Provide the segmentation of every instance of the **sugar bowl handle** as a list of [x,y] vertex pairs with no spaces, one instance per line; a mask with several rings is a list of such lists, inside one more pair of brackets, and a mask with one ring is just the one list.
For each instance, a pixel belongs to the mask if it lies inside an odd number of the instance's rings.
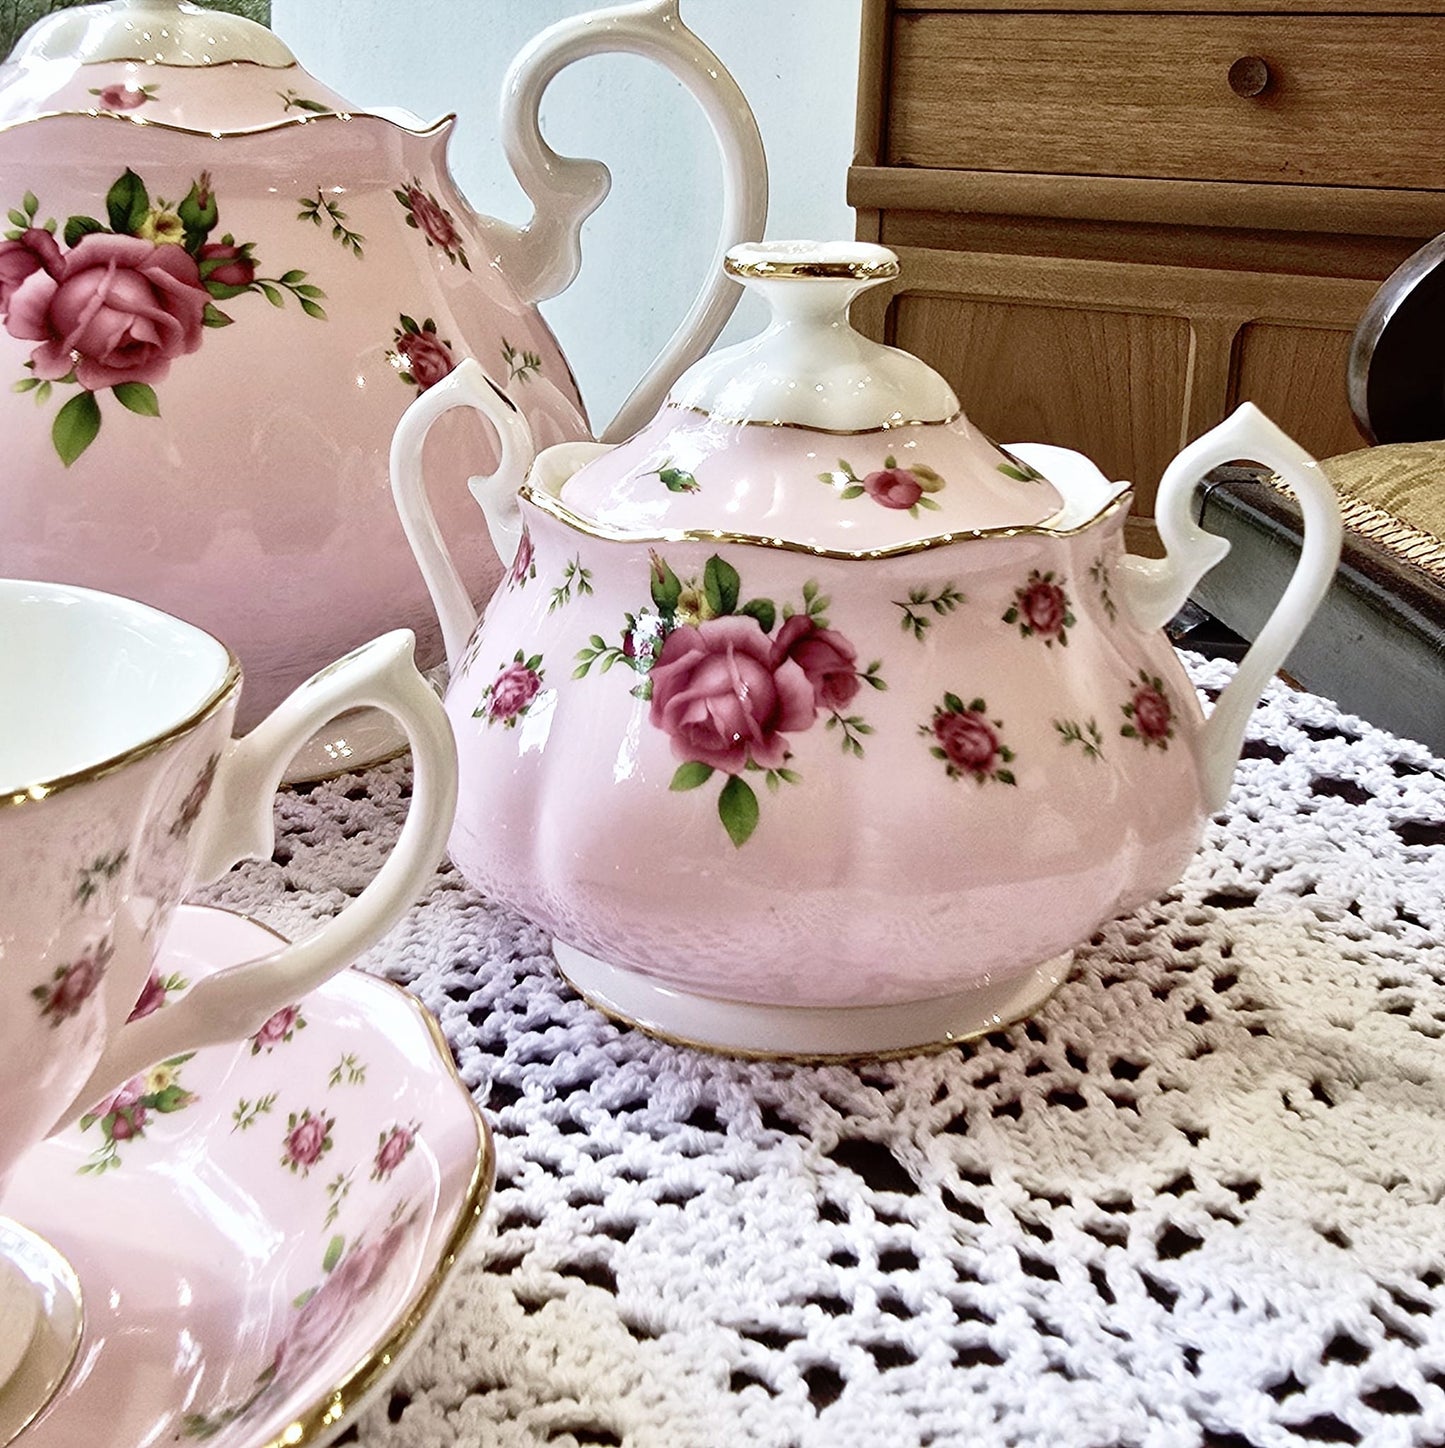
[[467,358],[440,382],[427,389],[407,408],[395,432],[389,454],[393,496],[406,537],[412,549],[437,612],[449,666],[454,675],[480,618],[440,532],[426,490],[422,460],[425,437],[437,418],[457,407],[472,407],[495,428],[500,444],[500,459],[493,474],[473,477],[468,485],[483,510],[493,544],[505,568],[511,566],[520,543],[521,521],[517,493],[536,455],[531,430],[522,415],[475,359]]
[[1227,800],[1249,716],[1267,684],[1296,643],[1327,592],[1338,565],[1342,539],[1341,516],[1335,491],[1313,458],[1253,404],[1245,402],[1222,423],[1187,446],[1166,469],[1157,494],[1156,519],[1167,557],[1158,560],[1127,555],[1118,572],[1127,610],[1135,623],[1146,632],[1160,628],[1178,611],[1199,579],[1229,552],[1229,542],[1199,527],[1191,515],[1195,486],[1208,470],[1243,458],[1267,464],[1292,488],[1301,508],[1304,526],[1300,557],[1286,589],[1209,716],[1202,735],[1200,768],[1206,806],[1218,810]]

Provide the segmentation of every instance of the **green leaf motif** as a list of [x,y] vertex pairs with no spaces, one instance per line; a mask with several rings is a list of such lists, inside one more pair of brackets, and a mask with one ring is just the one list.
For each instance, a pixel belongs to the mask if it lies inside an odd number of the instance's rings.
[[52,429],[52,440],[58,454],[67,469],[91,445],[100,431],[101,417],[99,404],[91,391],[82,391],[63,405],[56,415]]
[[203,325],[207,327],[224,327],[234,324],[234,319],[209,302],[205,306],[202,317]]
[[771,601],[764,599],[753,599],[742,605],[738,612],[756,619],[764,633],[771,633],[776,619],[776,607]]
[[106,230],[104,225],[95,218],[87,216],[71,216],[66,223],[63,234],[63,239],[67,248],[74,248],[85,235]]
[[718,806],[719,816],[735,847],[740,847],[750,838],[756,827],[759,819],[759,806],[756,795],[748,784],[738,776],[730,776],[719,795]]
[[945,693],[943,697],[943,702],[948,710],[955,713],[961,713],[965,712],[961,699],[956,695],[952,693]]
[[696,761],[682,764],[675,772],[669,787],[674,791],[687,791],[698,787],[707,782],[714,772],[713,767]]
[[130,411],[142,416],[159,417],[160,413],[157,395],[149,384],[130,382],[118,384],[111,389],[118,402]]
[[705,566],[703,580],[705,597],[716,616],[732,614],[736,610],[740,591],[740,577],[736,569],[715,553],[708,559]]
[[681,583],[674,571],[660,556],[654,555],[651,570],[651,596],[657,607],[667,615],[674,614],[681,592]]
[[106,206],[111,228],[114,232],[124,235],[135,235],[150,210],[151,204],[147,189],[139,176],[128,168],[111,187],[106,198]]
[[667,466],[659,471],[658,477],[669,492],[682,493],[699,491],[699,485],[693,475],[686,470]]
[[339,1262],[343,1254],[345,1242],[344,1236],[337,1234],[332,1237],[328,1243],[322,1262],[322,1269],[328,1274],[333,1271]]

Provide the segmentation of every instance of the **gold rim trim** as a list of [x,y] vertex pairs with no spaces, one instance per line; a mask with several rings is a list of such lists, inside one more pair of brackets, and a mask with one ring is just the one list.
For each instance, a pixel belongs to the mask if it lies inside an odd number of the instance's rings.
[[215,640],[225,651],[229,666],[220,683],[191,714],[162,733],[149,738],[123,752],[84,769],[31,784],[22,789],[0,794],[0,809],[38,802],[72,787],[97,781],[163,750],[191,733],[217,713],[240,686],[242,675],[240,661],[230,648]]
[[683,405],[668,403],[669,407],[676,411],[687,412],[714,420],[726,426],[751,426],[777,428],[791,428],[798,431],[827,436],[848,437],[863,436],[905,427],[926,426],[948,426],[964,418],[962,409],[944,418],[891,418],[873,426],[855,429],[828,429],[785,420],[761,418],[730,418],[696,405]]
[[[492,1192],[496,1164],[495,1149],[490,1128],[459,1073],[450,1046],[436,1018],[414,995],[393,981],[367,973],[366,979],[399,995],[411,1012],[421,1020],[446,1071],[468,1106],[477,1134],[478,1150],[469,1184],[442,1254],[436,1266],[403,1316],[386,1338],[344,1375],[339,1384],[293,1419],[284,1431],[259,1448],[306,1448],[324,1434],[330,1437],[393,1365],[395,1360],[427,1318],[452,1270],[474,1232]],[[285,944],[292,943],[287,936],[249,915],[220,906],[205,905],[197,908],[219,911],[245,920]]]
[[644,534],[599,524],[582,518],[551,495],[524,483],[518,490],[518,497],[577,533],[602,541],[642,544],[671,543],[723,544],[767,548],[844,561],[875,561],[911,555],[963,542],[1019,537],[1076,537],[1121,511],[1127,511],[1134,492],[1127,488],[1111,497],[1106,504],[1087,519],[1067,529],[1038,524],[959,531],[874,549],[850,550],[801,543],[787,539],[721,530],[665,530]]
[[853,280],[863,282],[876,282],[894,279],[900,275],[900,264],[896,258],[884,261],[846,260],[792,261],[762,257],[749,260],[738,260],[729,254],[724,260],[725,273],[740,279],[787,280],[800,279]]
[[558,972],[567,986],[590,1007],[615,1024],[630,1028],[667,1045],[695,1050],[716,1058],[806,1066],[883,1063],[919,1056],[938,1055],[1029,1019],[1066,983],[1068,976],[1062,976],[1042,999],[1015,1014],[944,1041],[926,1042],[913,1046],[877,1051],[826,1053],[793,1053],[746,1048],[729,1048],[676,1035],[642,1023],[596,998],[577,984],[554,957]]
[[332,121],[348,122],[361,119],[378,120],[408,136],[420,139],[430,139],[448,130],[457,119],[456,113],[450,112],[419,130],[404,125],[392,117],[368,110],[328,111],[284,118],[250,127],[223,129],[186,126],[171,122],[148,119],[142,116],[96,109],[48,112],[0,123],[0,134],[36,123],[61,119],[77,119],[113,121],[157,131],[217,140],[246,138]]

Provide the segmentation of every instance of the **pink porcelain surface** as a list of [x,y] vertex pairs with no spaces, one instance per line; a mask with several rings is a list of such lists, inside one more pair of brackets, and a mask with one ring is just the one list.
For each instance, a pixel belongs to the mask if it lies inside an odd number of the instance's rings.
[[910,1002],[1004,979],[1075,945],[1107,917],[1142,902],[1176,878],[1195,847],[1204,810],[1194,741],[1202,722],[1195,695],[1165,636],[1121,617],[1116,592],[1124,507],[1079,536],[971,540],[892,560],[840,560],[737,544],[596,541],[524,503],[526,567],[498,595],[446,698],[459,743],[461,811],[451,839],[452,858],[469,878],[539,921],[563,942],[681,990],[759,1004],[846,1007]]
[[[468,357],[482,364],[544,445],[590,437],[577,386],[536,304],[568,286],[580,267],[579,228],[608,190],[606,167],[553,154],[540,139],[540,96],[559,69],[598,50],[637,50],[671,70],[695,93],[713,125],[724,160],[723,244],[760,233],[767,199],[760,139],[741,92],[665,0],[567,20],[537,38],[517,60],[504,88],[504,140],[535,214],[520,227],[477,214],[452,183],[446,157],[453,117],[428,125],[400,111],[359,111],[303,70],[265,27],[171,0],[119,0],[50,16],[32,29],[0,72],[0,205],[11,223],[0,243],[0,425],[9,464],[0,512],[0,574],[49,578],[133,596],[226,636],[251,679],[235,723],[244,732],[315,668],[386,629],[411,628],[423,667],[441,660],[436,624],[387,494],[386,446],[406,406]],[[437,510],[474,598],[487,598],[501,574],[466,485],[493,445],[476,417],[452,417],[429,441]],[[629,407],[646,415],[674,374],[709,346],[737,300],[734,287],[713,278]],[[357,729],[351,753],[395,743]]]
[[[1339,523],[1330,487],[1304,452],[1249,405],[1179,454],[1160,484],[1161,561],[1129,556],[1122,545],[1129,493],[1075,453],[1036,444],[1000,449],[964,421],[948,384],[917,359],[866,340],[847,324],[850,297],[898,270],[892,252],[866,244],[767,243],[730,252],[727,267],[773,305],[768,329],[689,368],[650,427],[613,449],[571,443],[531,457],[524,425],[465,367],[407,413],[393,448],[393,492],[443,624],[452,671],[445,704],[458,741],[460,805],[449,849],[467,878],[551,930],[563,972],[602,1007],[679,1040],[761,1054],[860,1055],[955,1040],[1038,1003],[1072,948],[1110,918],[1155,897],[1181,876],[1209,813],[1225,801],[1249,711],[1322,596],[1338,559]],[[1227,546],[1191,521],[1193,486],[1210,467],[1244,455],[1271,463],[1304,500],[1310,542],[1276,614],[1207,719],[1162,626]],[[427,511],[418,453],[428,425],[464,404],[487,415],[504,441],[498,472],[474,485],[509,571],[478,624]]]
[[[490,1190],[493,1162],[489,1138],[432,1019],[399,987],[348,971],[275,1018],[251,1039],[165,1063],[26,1156],[0,1211],[41,1232],[76,1268],[88,1306],[80,1355],[60,1394],[22,1440],[30,1448],[104,1443],[119,1448],[203,1440],[219,1448],[321,1444],[341,1432],[415,1339]],[[190,983],[276,947],[276,936],[249,920],[201,907],[181,907],[166,938],[159,964],[167,976]]]

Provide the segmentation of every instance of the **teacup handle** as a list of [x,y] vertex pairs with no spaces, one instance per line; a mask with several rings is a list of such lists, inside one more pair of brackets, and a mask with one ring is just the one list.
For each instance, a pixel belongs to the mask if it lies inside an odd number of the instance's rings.
[[1321,602],[1335,574],[1342,545],[1342,522],[1336,493],[1317,461],[1253,404],[1245,402],[1223,422],[1184,448],[1166,469],[1158,490],[1155,515],[1167,557],[1155,560],[1126,554],[1118,575],[1129,615],[1141,630],[1156,631],[1178,611],[1199,579],[1228,553],[1231,544],[1197,525],[1191,514],[1195,486],[1208,470],[1244,458],[1266,463],[1293,489],[1300,506],[1305,526],[1300,557],[1286,589],[1206,721],[1201,741],[1201,776],[1206,807],[1217,810],[1227,801],[1250,715],[1270,679],[1281,666]]
[[273,798],[292,755],[319,729],[343,711],[364,707],[380,708],[400,722],[410,742],[414,772],[413,794],[401,836],[379,871],[358,898],[314,936],[204,979],[175,1003],[120,1028],[96,1068],[55,1129],[59,1129],[157,1061],[188,1051],[238,1040],[255,1033],[273,1013],[318,987],[381,937],[402,916],[425,887],[442,856],[455,811],[457,786],[455,742],[441,702],[413,665],[414,635],[401,629],[373,641],[304,682],[246,737],[232,741],[220,760],[202,815],[196,867],[198,884],[210,882],[243,858],[269,858],[274,847]]
[[492,475],[471,477],[468,486],[482,508],[492,542],[505,568],[511,565],[519,545],[522,524],[517,494],[536,453],[527,421],[475,359],[467,358],[443,379],[426,390],[406,409],[394,434],[389,457],[393,497],[405,533],[436,609],[448,663],[454,674],[478,621],[478,612],[448,550],[427,495],[423,466],[423,444],[432,424],[447,411],[470,406],[491,423],[499,438],[499,461]]

